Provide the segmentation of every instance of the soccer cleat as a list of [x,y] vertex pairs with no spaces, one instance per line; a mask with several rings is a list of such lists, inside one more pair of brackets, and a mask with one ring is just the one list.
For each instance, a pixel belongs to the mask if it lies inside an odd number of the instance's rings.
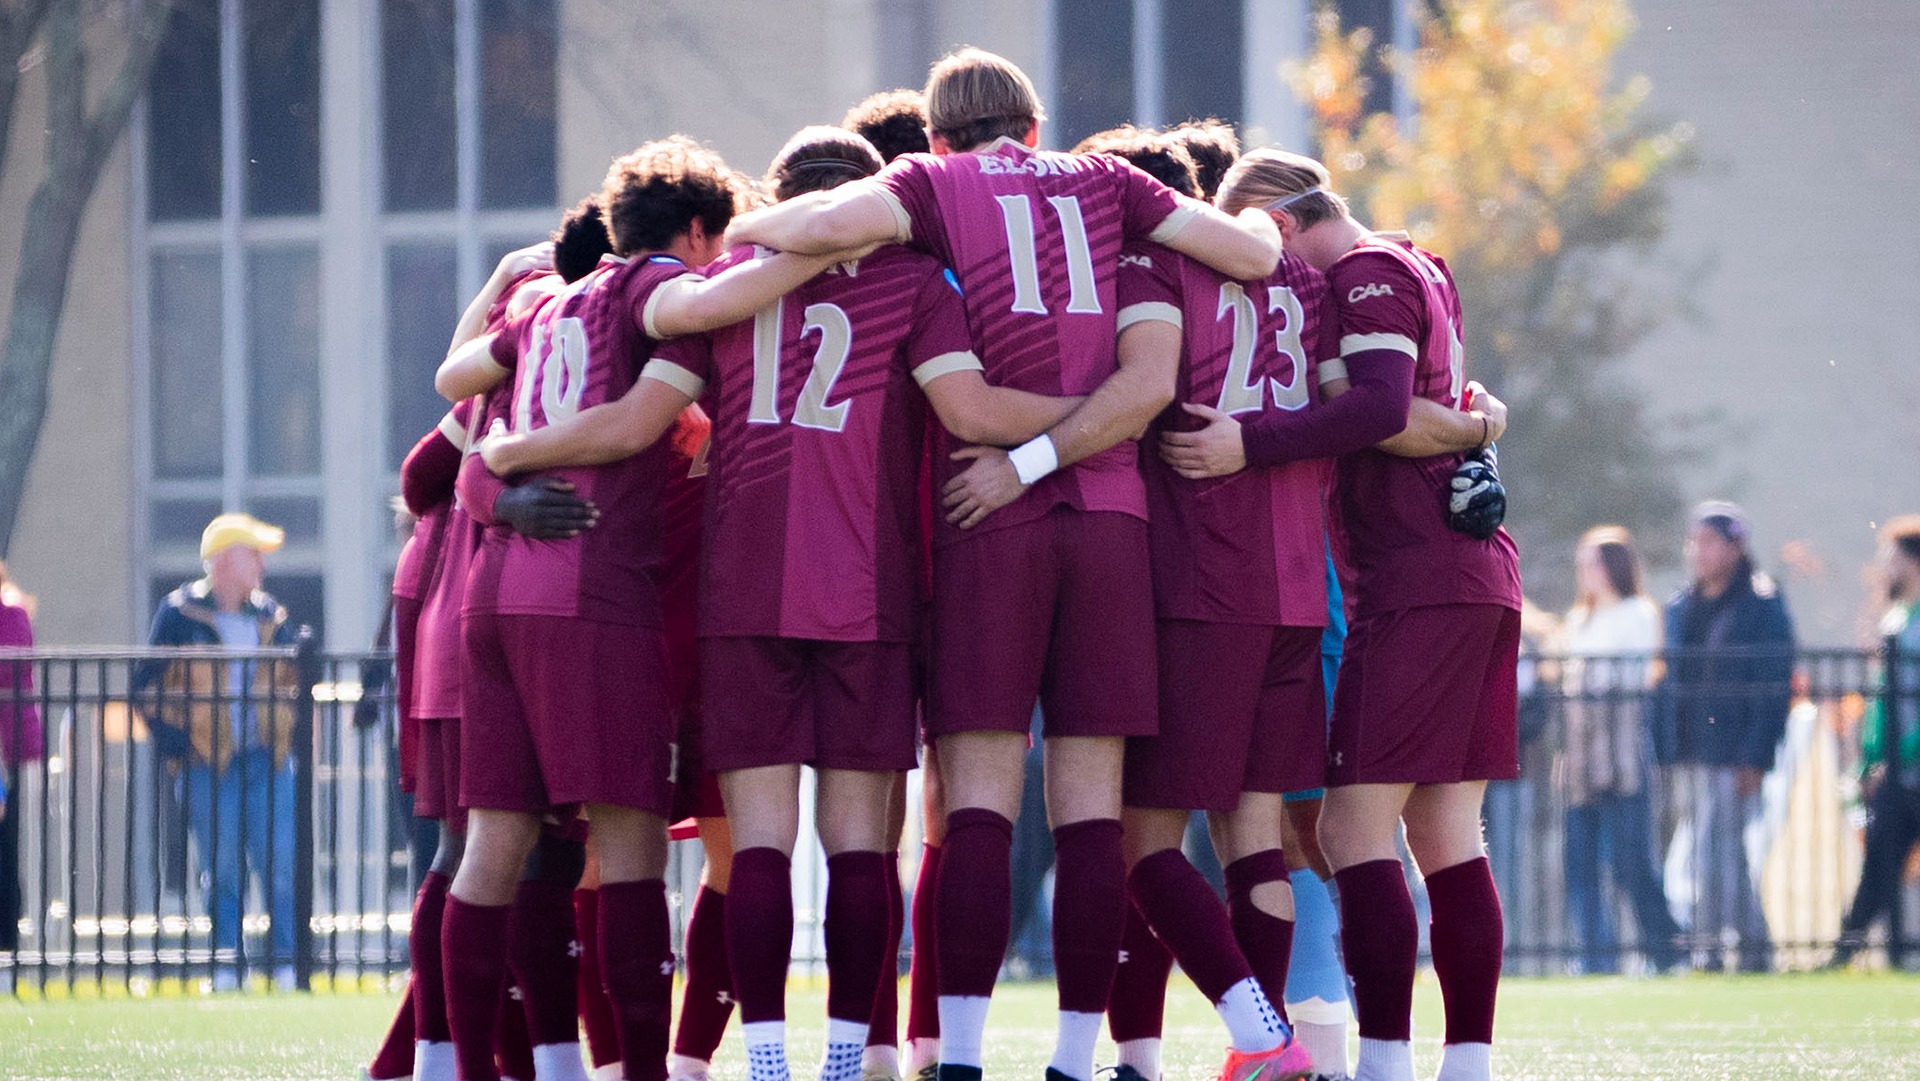
[[939,1067],[937,1063],[929,1063],[915,1072],[914,1081],[938,1081]]
[[1160,1078],[1147,1078],[1133,1066],[1128,1064],[1115,1064],[1117,1065],[1097,1072],[1106,1075],[1101,1081],[1160,1081]]
[[1218,1077],[1218,1081],[1306,1081],[1314,1075],[1310,1055],[1300,1043],[1289,1035],[1281,1045],[1271,1050],[1252,1053],[1229,1049],[1227,1059]]

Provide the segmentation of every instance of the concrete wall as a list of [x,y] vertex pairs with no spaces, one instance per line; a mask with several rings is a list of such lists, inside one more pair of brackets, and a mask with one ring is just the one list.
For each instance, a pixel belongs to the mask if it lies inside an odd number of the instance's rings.
[[[106,167],[78,236],[65,317],[58,337],[49,408],[7,564],[21,587],[39,598],[36,637],[49,645],[125,641],[134,618],[131,573],[133,446],[130,280],[128,275],[130,174],[125,140]],[[30,65],[24,74],[0,194],[0,321],[9,318],[27,206],[43,175],[45,107],[43,70]],[[95,57],[90,70],[97,82],[112,71],[118,57],[105,54]],[[95,30],[89,42],[112,50],[112,38]]]
[[[1647,73],[1654,81],[1653,110],[1695,124],[1706,170],[1677,189],[1669,248],[1679,258],[1711,257],[1712,269],[1698,287],[1699,322],[1668,327],[1644,345],[1632,363],[1652,398],[1671,410],[1723,409],[1730,435],[1712,463],[1687,479],[1694,497],[1728,494],[1747,503],[1755,519],[1763,563],[1783,577],[1805,642],[1852,642],[1867,599],[1858,572],[1873,554],[1875,525],[1896,513],[1920,509],[1920,217],[1912,211],[1920,170],[1920,6],[1898,0],[1848,5],[1809,5],[1777,0],[1638,0],[1639,31],[1623,57],[1622,71]],[[1787,567],[1780,546],[1803,541],[1823,569]]]

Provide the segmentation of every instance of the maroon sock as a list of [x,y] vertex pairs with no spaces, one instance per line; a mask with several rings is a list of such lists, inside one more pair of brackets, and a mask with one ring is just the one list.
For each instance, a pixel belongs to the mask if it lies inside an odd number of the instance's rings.
[[1412,995],[1417,949],[1416,918],[1401,864],[1396,858],[1364,862],[1339,871],[1336,876],[1340,891],[1341,937],[1346,965],[1352,978],[1359,1034],[1365,1038],[1395,1041],[1410,1040]]
[[413,1001],[410,977],[407,991],[400,1000],[393,1022],[367,1070],[368,1077],[373,1081],[390,1081],[411,1076],[413,1072],[414,1045],[416,1037],[413,1019]]
[[1118,819],[1090,819],[1054,829],[1056,859],[1053,936],[1058,1002],[1061,1011],[1100,1014],[1106,1009],[1116,969],[1127,904],[1126,870],[1121,848],[1122,828]]
[[454,1045],[460,1081],[498,1081],[494,1055],[495,1034],[507,973],[506,938],[511,907],[471,905],[449,895],[445,905],[442,932],[443,977],[447,1018]]
[[438,872],[429,872],[423,878],[414,907],[409,944],[413,971],[411,990],[416,1041],[449,1043],[452,1038],[447,1019],[446,987],[442,960],[443,920],[451,878]]
[[599,901],[601,966],[603,982],[616,1024],[627,1081],[665,1081],[673,970],[669,921],[664,882],[657,879],[601,884]]
[[1268,882],[1288,882],[1288,866],[1281,849],[1269,849],[1250,854],[1235,861],[1224,869],[1227,891],[1227,904],[1235,938],[1263,992],[1284,1022],[1288,1020],[1285,1009],[1285,986],[1296,922],[1263,911],[1255,905],[1252,896],[1255,888]]
[[1445,1043],[1491,1043],[1502,957],[1504,927],[1502,908],[1487,858],[1481,857],[1434,872],[1425,878],[1431,908],[1430,945],[1434,969],[1442,991],[1446,1022]]
[[899,1005],[898,956],[905,916],[899,869],[899,852],[894,851],[883,854],[887,911],[887,927],[881,964],[869,1019],[868,1046],[895,1047],[898,1043],[898,1009]]
[[907,1040],[937,1038],[940,1034],[938,1011],[938,949],[936,912],[942,847],[924,844],[910,911],[912,939],[909,973],[909,1011],[906,1032]]
[[1004,816],[985,808],[964,808],[950,813],[938,881],[938,994],[956,996],[991,996],[1009,942],[1011,917],[1011,855],[1012,823]]
[[785,1019],[785,979],[790,963],[794,921],[790,857],[771,847],[752,847],[734,853],[726,910],[726,936],[732,983],[743,1024]]
[[858,1022],[869,1021],[873,1007],[874,993],[883,965],[888,914],[884,857],[876,851],[849,851],[830,856],[826,861],[828,874],[823,931],[829,980],[827,1007],[828,1019]]
[[515,901],[511,935],[510,964],[519,991],[530,1040],[534,1046],[579,1042],[575,920],[571,885],[529,879],[520,884]]
[[1230,988],[1253,975],[1234,937],[1227,912],[1207,882],[1177,847],[1154,853],[1136,863],[1128,879],[1128,889],[1138,909],[1184,971],[1210,1003],[1218,1003]]
[[494,1045],[495,1062],[502,1078],[517,1081],[533,1081],[535,1068],[532,1057],[532,1047],[527,1028],[525,1012],[513,986],[509,983],[503,987],[496,1018]]
[[1155,935],[1135,904],[1128,903],[1120,955],[1107,1012],[1110,1037],[1117,1042],[1162,1037],[1166,991],[1174,956]]
[[605,992],[599,961],[599,896],[597,888],[575,890],[573,895],[576,929],[581,948],[577,967],[576,994],[581,1020],[587,1039],[590,1060],[595,1068],[620,1061],[621,1057],[616,1023]]
[[727,896],[704,885],[699,889],[686,923],[684,940],[685,982],[673,1051],[676,1055],[710,1062],[721,1042],[734,1007],[726,928]]

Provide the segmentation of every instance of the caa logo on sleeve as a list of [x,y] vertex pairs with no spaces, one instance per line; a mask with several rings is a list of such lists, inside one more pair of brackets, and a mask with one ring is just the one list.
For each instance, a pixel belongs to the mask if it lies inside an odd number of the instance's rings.
[[1392,296],[1391,285],[1379,283],[1371,283],[1363,285],[1355,286],[1348,294],[1348,304],[1356,303],[1364,299],[1379,296]]

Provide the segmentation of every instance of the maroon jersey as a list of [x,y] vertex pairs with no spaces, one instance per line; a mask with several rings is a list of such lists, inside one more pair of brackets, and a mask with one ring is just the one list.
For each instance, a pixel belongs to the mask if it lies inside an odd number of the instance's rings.
[[663,546],[657,588],[660,596],[667,642],[668,668],[673,684],[669,700],[676,706],[683,704],[697,689],[697,588],[702,547],[702,526],[712,423],[697,405],[684,410],[667,439],[670,455],[663,499]]
[[[1341,457],[1337,465],[1336,488],[1347,558],[1352,562],[1356,583],[1355,612],[1363,614],[1442,604],[1497,604],[1518,610],[1521,599],[1516,547],[1503,529],[1484,541],[1448,528],[1445,512],[1452,474],[1464,457],[1458,453],[1409,460],[1370,447]],[[1458,409],[1464,384],[1461,308],[1455,284],[1442,259],[1401,239],[1376,233],[1331,265],[1327,277],[1339,326],[1341,360],[1349,369],[1369,362],[1369,354],[1398,353],[1415,358],[1414,395]]]
[[[1181,477],[1155,454],[1144,455],[1156,611],[1163,618],[1246,624],[1324,626],[1327,620],[1324,513],[1329,460],[1308,459],[1196,481]],[[1181,364],[1174,401],[1151,426],[1145,445],[1154,446],[1161,431],[1198,429],[1203,423],[1180,407],[1190,401],[1239,416],[1270,410],[1310,409],[1330,321],[1325,277],[1298,257],[1288,253],[1265,281],[1241,283],[1172,251],[1153,245],[1131,246],[1119,261],[1120,328],[1155,319],[1182,328]]]
[[[450,482],[446,497],[435,500],[430,506],[413,508],[417,511],[412,534],[403,547],[396,566],[392,591],[396,598],[420,601],[425,599],[439,565],[448,508],[452,505]],[[408,487],[405,477],[410,468],[431,468],[438,472],[443,459],[450,458],[455,472],[467,445],[467,430],[472,420],[472,402],[463,400],[443,417],[436,429],[420,442],[402,465],[403,488]]]
[[[704,636],[771,636],[841,641],[909,641],[920,573],[919,476],[926,406],[916,384],[964,368],[978,369],[958,292],[937,260],[891,245],[853,263],[829,269],[748,321],[663,346],[645,372],[693,395],[710,393],[715,433],[707,511],[701,630]],[[752,258],[752,249],[739,249],[710,270]]]
[[[471,561],[480,541],[481,529],[458,496],[441,510],[440,541],[416,630],[412,691],[414,716],[423,719],[459,718],[462,714],[461,671],[463,649],[461,619]],[[468,419],[458,441],[464,455],[469,459],[485,422],[487,410],[471,399],[456,406]],[[476,460],[463,463],[463,471],[478,465]]]
[[[661,616],[657,586],[662,544],[662,499],[671,449],[658,443],[640,454],[609,464],[550,471],[573,485],[575,494],[596,504],[602,513],[595,527],[569,539],[532,540],[498,525],[488,528],[470,574],[465,612],[557,616],[658,628]],[[494,340],[493,357],[509,374],[512,391],[506,418],[512,431],[533,431],[592,406],[618,400],[630,389],[654,347],[648,303],[662,284],[692,273],[677,259],[658,255],[630,261],[608,256],[592,273],[508,323]]]
[[[953,268],[964,291],[973,344],[991,384],[1052,396],[1089,394],[1116,370],[1114,343],[1118,305],[1114,291],[1118,257],[1126,241],[1169,239],[1200,209],[1126,162],[1110,156],[1034,151],[1008,138],[973,152],[941,156],[914,154],[897,159],[877,177],[895,212],[899,238]],[[1146,516],[1145,496],[1134,443],[1125,442],[1040,480],[1023,498],[993,513],[975,531],[1009,526],[1041,517],[1057,505]],[[948,456],[960,443],[945,437],[934,455],[935,490],[967,465]],[[935,542],[951,542],[963,534],[939,517]]]

